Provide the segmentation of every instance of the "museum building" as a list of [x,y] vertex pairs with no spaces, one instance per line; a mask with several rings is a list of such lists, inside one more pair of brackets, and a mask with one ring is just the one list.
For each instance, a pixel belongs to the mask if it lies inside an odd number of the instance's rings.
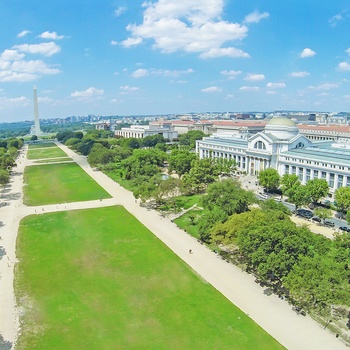
[[263,131],[254,134],[244,133],[217,133],[196,142],[196,151],[200,158],[206,158],[210,157],[230,159],[236,161],[237,169],[248,174],[257,175],[260,171],[270,168],[276,169],[281,176],[285,174],[296,174],[303,184],[312,179],[320,178],[327,180],[330,188],[330,195],[334,194],[335,190],[340,187],[350,186],[350,145],[343,143],[334,143],[334,141],[312,141],[300,133],[299,129],[293,121],[285,117],[273,117],[266,125]]

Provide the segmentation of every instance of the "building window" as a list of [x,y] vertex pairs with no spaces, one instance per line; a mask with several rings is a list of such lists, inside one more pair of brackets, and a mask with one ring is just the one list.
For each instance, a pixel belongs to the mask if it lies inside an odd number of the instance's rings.
[[314,174],[313,178],[316,179],[318,178],[318,170],[314,170]]
[[338,175],[338,177],[337,188],[338,188],[342,187],[343,183],[343,175]]
[[306,146],[301,142],[299,142],[296,146],[296,148],[303,148]]
[[349,187],[350,187],[350,177],[348,176],[347,175],[347,179],[346,186]]
[[296,167],[294,166],[292,166],[292,174],[296,175]]
[[289,165],[285,165],[285,173],[288,174],[289,174]]
[[309,181],[310,180],[310,176],[311,170],[310,169],[306,169],[306,181]]
[[321,176],[322,174],[321,178],[323,179],[326,179],[326,172],[322,172]]
[[266,145],[261,141],[257,141],[254,146],[255,149],[266,150]]
[[332,188],[334,188],[334,181],[335,175],[332,173],[330,173],[329,183],[329,187]]
[[302,181],[303,181],[303,168],[299,168],[299,180]]

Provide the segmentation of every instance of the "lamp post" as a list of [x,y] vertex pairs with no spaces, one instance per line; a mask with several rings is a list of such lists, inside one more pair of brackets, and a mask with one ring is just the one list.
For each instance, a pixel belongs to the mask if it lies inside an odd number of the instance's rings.
[[325,330],[332,321],[331,318],[326,324],[324,327]]

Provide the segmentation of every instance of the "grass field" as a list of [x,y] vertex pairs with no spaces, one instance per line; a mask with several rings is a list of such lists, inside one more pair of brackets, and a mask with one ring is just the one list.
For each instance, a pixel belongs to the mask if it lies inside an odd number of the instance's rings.
[[86,350],[115,349],[252,349],[282,349],[282,346],[213,288],[198,277],[193,271],[122,207],[104,208],[31,216],[21,221],[17,245],[18,263],[15,274],[15,286],[17,301],[24,311],[21,315],[21,330],[16,349],[21,350],[52,349],[59,350],[82,349]]
[[61,157],[63,158],[47,159],[43,159],[35,161],[33,162],[38,164],[41,163],[53,163],[69,161],[73,161],[72,158],[68,157]]
[[49,147],[41,149],[29,149],[27,153],[27,158],[32,160],[35,159],[41,159],[63,157],[67,157],[67,154],[62,150],[58,147],[54,147]]
[[42,142],[44,143],[39,143],[29,144],[29,149],[42,148],[53,147],[57,147],[55,143],[53,142]]
[[56,164],[38,165],[26,167],[24,173],[24,181],[26,185],[24,188],[24,203],[27,205],[37,205],[62,203],[91,200],[102,198],[110,198],[110,195],[101,187],[75,163],[64,163],[60,164]]

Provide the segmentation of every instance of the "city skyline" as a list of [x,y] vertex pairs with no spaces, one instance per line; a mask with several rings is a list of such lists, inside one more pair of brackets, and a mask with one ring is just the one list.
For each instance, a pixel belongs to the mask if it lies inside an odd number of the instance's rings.
[[63,1],[51,3],[34,0],[29,3],[14,1],[0,4],[3,26],[0,48],[0,122],[33,119],[33,85],[37,86],[41,118],[62,118],[72,115],[143,115],[214,111],[270,111],[276,109],[322,111],[350,111],[350,43],[347,37],[350,29],[350,5],[345,0],[324,4],[312,0],[305,2],[300,0],[278,1],[193,0],[184,3],[173,0],[162,0],[150,2],[135,0],[130,3],[126,1]]

